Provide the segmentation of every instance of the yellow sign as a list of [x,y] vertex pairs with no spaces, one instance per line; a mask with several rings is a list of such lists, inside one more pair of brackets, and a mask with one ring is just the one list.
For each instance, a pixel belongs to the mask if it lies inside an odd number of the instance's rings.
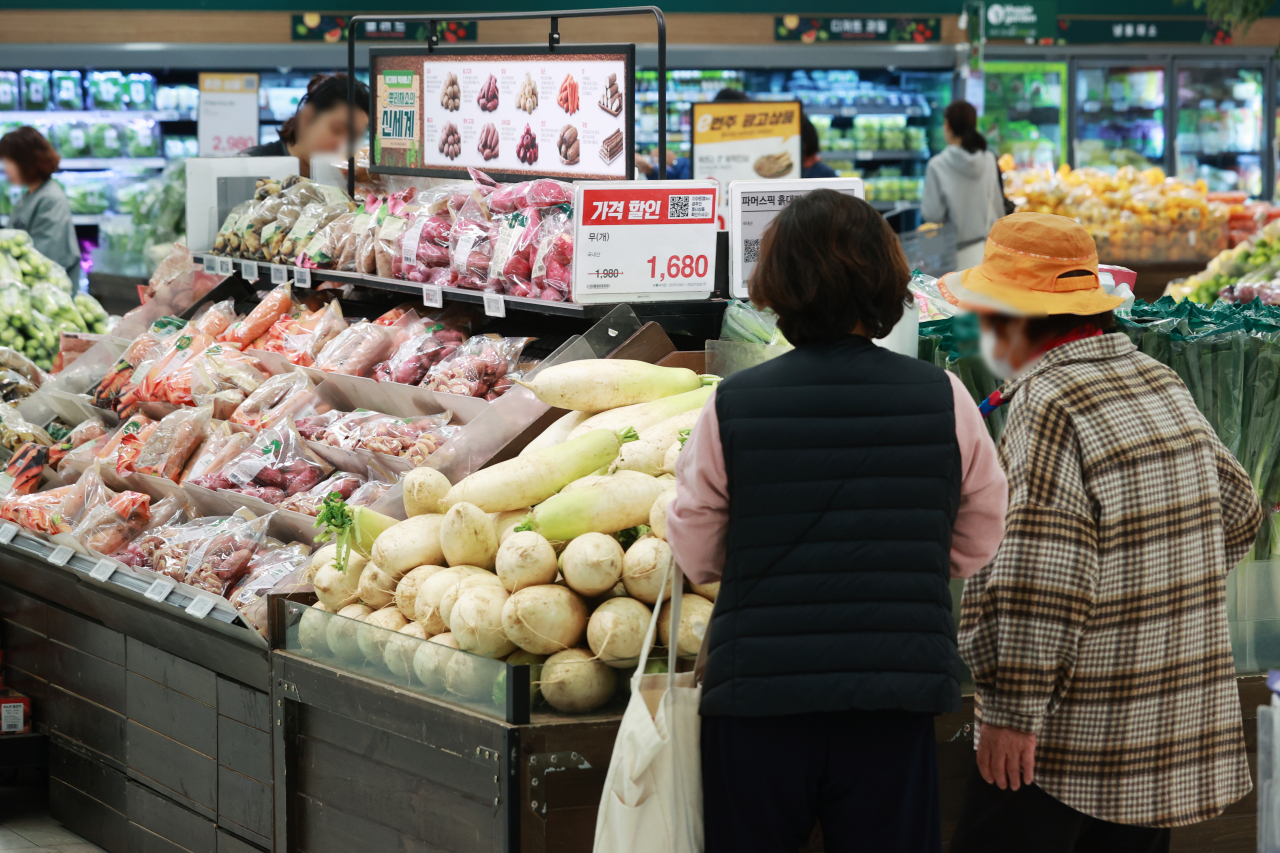
[[259,76],[255,73],[199,73],[199,88],[201,92],[216,93],[256,93],[259,85]]
[[801,110],[799,102],[712,102],[693,104],[693,146],[714,143],[762,139],[766,138],[799,136]]

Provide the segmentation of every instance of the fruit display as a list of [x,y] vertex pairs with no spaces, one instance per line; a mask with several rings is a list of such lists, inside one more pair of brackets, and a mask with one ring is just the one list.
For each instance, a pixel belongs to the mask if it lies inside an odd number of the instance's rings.
[[565,77],[560,86],[557,95],[557,103],[567,114],[572,115],[578,111],[579,107],[578,89],[579,85],[570,74]]
[[438,150],[451,160],[456,158],[461,153],[461,139],[459,131],[457,127],[454,123],[450,122],[445,124],[440,137],[438,146]]
[[572,124],[567,124],[562,127],[558,137],[557,146],[561,163],[565,165],[576,165],[580,160],[580,146],[577,129]]
[[485,161],[494,159],[498,156],[499,146],[498,132],[496,126],[491,122],[486,124],[482,127],[477,145],[477,149],[482,155]]
[[457,111],[460,106],[460,88],[458,80],[455,74],[449,73],[446,78],[441,90],[440,99],[441,106],[450,111]]
[[1132,167],[1122,167],[1113,174],[1089,168],[1073,170],[1065,166],[1054,172],[1040,169],[1012,170],[1012,159],[1007,155],[1002,159],[1006,195],[1018,204],[1018,210],[1068,215],[1083,224],[1096,241],[1100,261],[1119,264],[1207,260],[1227,246],[1229,206],[1208,200],[1206,187],[1199,180],[1193,184],[1165,176],[1162,170],[1154,168],[1140,172]]
[[1180,300],[1185,298],[1197,303],[1212,304],[1222,297],[1232,301],[1249,302],[1256,297],[1268,304],[1279,301],[1280,293],[1280,220],[1273,220],[1251,239],[1218,253],[1206,266],[1204,270],[1169,287],[1169,294]]
[[537,140],[531,129],[530,125],[526,124],[525,128],[517,145],[517,156],[520,161],[528,165],[532,165],[538,160],[538,147]]
[[516,103],[519,108],[530,114],[534,112],[538,105],[538,91],[530,73],[526,71],[524,79],[517,93]]
[[497,81],[495,76],[490,74],[486,82],[481,87],[477,96],[477,102],[481,110],[491,112],[497,109],[498,103],[498,94]]

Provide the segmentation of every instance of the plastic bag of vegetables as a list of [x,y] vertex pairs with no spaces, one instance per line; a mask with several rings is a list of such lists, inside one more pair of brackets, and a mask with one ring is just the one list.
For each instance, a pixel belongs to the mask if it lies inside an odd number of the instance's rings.
[[[239,246],[239,239],[236,229],[238,224],[254,203],[250,201],[244,201],[234,207],[228,214],[215,237],[214,243],[210,253],[218,255],[235,254]],[[237,235],[233,241],[232,235]]]
[[328,225],[340,216],[348,214],[351,208],[345,201],[337,204],[309,204],[303,209],[279,247],[274,258],[276,263],[292,264],[300,257],[300,253],[309,246],[319,230]]
[[54,442],[45,430],[40,427],[30,423],[18,413],[17,409],[7,406],[0,406],[0,445],[15,451],[22,443],[33,442],[46,446],[51,446]]
[[[71,296],[47,283],[40,283],[31,288],[31,303],[33,308],[50,318],[58,331],[89,331],[88,325],[80,314]],[[63,324],[69,324],[69,328],[64,329]]]
[[88,156],[89,149],[87,125],[80,122],[55,123],[51,128],[51,140],[62,158],[79,158]]
[[121,156],[123,146],[122,133],[115,123],[108,122],[95,122],[89,125],[89,143],[91,156],[98,158],[112,158]]

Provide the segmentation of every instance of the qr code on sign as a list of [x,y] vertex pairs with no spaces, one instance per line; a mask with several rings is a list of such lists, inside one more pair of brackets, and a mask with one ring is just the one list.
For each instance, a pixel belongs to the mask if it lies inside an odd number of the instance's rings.
[[679,219],[690,218],[691,196],[683,195],[681,196],[669,196],[668,219]]
[[760,239],[745,239],[743,245],[743,263],[754,263],[758,261],[758,256],[760,245]]

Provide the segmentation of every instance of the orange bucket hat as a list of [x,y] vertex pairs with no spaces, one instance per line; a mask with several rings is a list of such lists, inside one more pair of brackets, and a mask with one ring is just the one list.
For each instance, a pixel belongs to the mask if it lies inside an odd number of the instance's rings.
[[1107,295],[1098,278],[1098,257],[1094,240],[1078,222],[1063,216],[1029,212],[1012,214],[998,220],[992,228],[985,245],[983,260],[979,266],[960,272],[949,273],[938,282],[941,293],[951,303],[969,310],[1019,316],[1041,316],[1061,314],[1090,315],[1112,310],[1124,303],[1124,297]]

